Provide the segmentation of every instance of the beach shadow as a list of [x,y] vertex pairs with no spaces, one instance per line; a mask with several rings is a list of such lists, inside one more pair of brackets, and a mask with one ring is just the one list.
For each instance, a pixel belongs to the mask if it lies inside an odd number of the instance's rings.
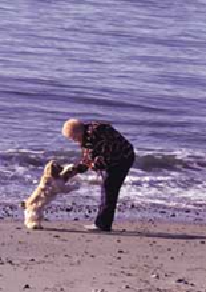
[[47,227],[40,230],[40,231],[44,232],[46,231],[62,233],[72,233],[92,235],[112,236],[133,237],[140,237],[155,238],[159,238],[171,240],[206,240],[206,235],[199,235],[185,234],[181,234],[162,232],[147,232],[143,231],[139,232],[135,231],[127,231],[115,230],[111,232],[88,231],[74,229],[60,228],[51,228]]

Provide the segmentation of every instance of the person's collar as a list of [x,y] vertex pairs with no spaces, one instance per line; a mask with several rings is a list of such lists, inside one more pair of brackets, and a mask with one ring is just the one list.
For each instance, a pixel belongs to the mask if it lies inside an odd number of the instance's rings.
[[81,147],[84,147],[85,143],[85,140],[88,127],[88,124],[84,124],[83,127],[83,132],[82,136]]

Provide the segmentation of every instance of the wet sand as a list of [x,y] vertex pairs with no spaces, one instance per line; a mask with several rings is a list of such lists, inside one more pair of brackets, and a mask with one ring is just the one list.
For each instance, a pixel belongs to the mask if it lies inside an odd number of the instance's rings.
[[131,291],[152,292],[157,291],[166,292],[194,292],[206,292],[206,225],[198,223],[179,223],[163,222],[159,220],[116,221],[114,225],[114,231],[110,233],[85,232],[83,225],[90,221],[44,221],[44,229],[32,231],[25,228],[22,221],[11,219],[2,219],[0,223],[0,291],[8,292],[29,291],[36,291],[41,292],[45,291],[92,292],[110,292]]

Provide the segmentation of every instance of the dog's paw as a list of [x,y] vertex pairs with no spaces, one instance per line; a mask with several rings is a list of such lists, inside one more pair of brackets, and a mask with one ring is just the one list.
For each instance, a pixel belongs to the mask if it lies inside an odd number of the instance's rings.
[[73,169],[74,164],[68,164],[64,166],[62,170],[61,174],[63,174],[68,171],[72,171]]
[[43,228],[43,226],[38,224],[30,223],[28,223],[24,225],[29,229],[36,230],[42,230]]
[[69,164],[65,166],[61,172],[60,176],[66,181],[73,177],[74,176],[73,169],[73,164]]
[[43,228],[43,226],[39,225],[27,225],[26,227],[33,230],[42,230]]
[[24,212],[24,225],[29,229],[42,229],[42,228],[41,222],[43,218],[39,213],[33,210],[32,210],[25,209]]

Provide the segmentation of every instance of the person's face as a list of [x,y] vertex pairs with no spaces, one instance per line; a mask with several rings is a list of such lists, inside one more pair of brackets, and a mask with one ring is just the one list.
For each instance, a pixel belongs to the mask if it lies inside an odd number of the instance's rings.
[[78,131],[77,131],[74,133],[73,134],[71,138],[74,139],[72,140],[78,143],[81,144],[82,140],[82,131],[80,130]]

